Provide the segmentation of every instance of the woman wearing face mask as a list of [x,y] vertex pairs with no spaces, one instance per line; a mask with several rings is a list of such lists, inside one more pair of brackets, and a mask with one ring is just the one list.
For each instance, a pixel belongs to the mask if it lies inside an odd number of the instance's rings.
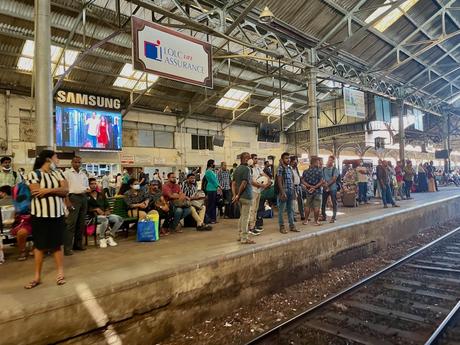
[[61,247],[63,243],[63,236],[66,228],[66,224],[64,220],[64,211],[65,207],[64,200],[68,193],[68,187],[67,182],[61,172],[51,168],[57,160],[56,152],[49,150],[43,150],[35,161],[33,171],[28,174],[27,181],[32,194],[31,207],[31,213],[32,217],[31,221],[34,244],[35,275],[33,280],[24,287],[28,290],[41,284],[41,271],[45,252],[52,252],[57,266],[57,273],[56,284],[61,285],[65,284],[63,268],[63,255]]
[[140,188],[139,180],[132,178],[127,182],[130,188],[124,195],[124,200],[128,208],[128,215],[131,217],[137,217],[140,219],[145,219],[147,214],[146,210],[147,211],[149,203],[149,196],[146,190]]
[[212,224],[216,224],[217,220],[217,214],[216,210],[217,206],[216,201],[217,203],[217,193],[222,191],[216,174],[214,170],[215,168],[215,161],[211,159],[207,163],[207,169],[205,175],[207,181],[205,191],[208,199],[208,203],[206,213],[211,223]]

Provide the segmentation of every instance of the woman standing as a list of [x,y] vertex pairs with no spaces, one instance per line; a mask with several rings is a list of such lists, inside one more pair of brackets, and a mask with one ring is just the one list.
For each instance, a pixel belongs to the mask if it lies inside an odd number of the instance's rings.
[[101,119],[98,128],[97,140],[99,144],[101,144],[103,148],[106,148],[108,144],[109,140],[109,138],[108,127],[106,119],[104,116],[101,116]]
[[420,163],[418,167],[418,186],[419,192],[427,192],[428,190],[428,185],[427,174],[425,169],[422,163]]
[[32,228],[32,233],[35,247],[34,251],[35,269],[34,279],[24,287],[27,289],[31,289],[41,284],[41,274],[44,254],[48,251],[53,253],[57,268],[57,276],[56,281],[57,285],[62,285],[66,283],[64,276],[63,265],[63,253],[61,247],[63,243],[63,235],[65,230],[66,224],[64,220],[64,199],[68,193],[68,185],[62,173],[55,169],[58,160],[55,152],[50,150],[43,150],[36,159],[34,164],[33,171],[28,174],[27,180],[32,196],[31,204]]

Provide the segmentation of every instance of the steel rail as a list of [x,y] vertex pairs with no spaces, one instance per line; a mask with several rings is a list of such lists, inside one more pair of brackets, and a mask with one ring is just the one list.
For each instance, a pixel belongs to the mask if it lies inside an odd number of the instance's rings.
[[390,265],[367,277],[347,288],[339,292],[297,315],[276,326],[271,329],[252,339],[244,345],[252,345],[261,343],[264,340],[284,330],[292,328],[303,321],[303,319],[324,306],[365,285],[375,280],[385,274],[395,269],[426,250],[431,248],[448,238],[455,235],[460,231],[460,227],[458,227],[437,239],[409,254]]
[[455,317],[457,313],[458,315],[460,308],[460,302],[459,300],[455,306],[446,317],[434,332],[428,340],[424,345],[435,345],[439,341],[441,336],[442,336],[449,325],[453,320]]

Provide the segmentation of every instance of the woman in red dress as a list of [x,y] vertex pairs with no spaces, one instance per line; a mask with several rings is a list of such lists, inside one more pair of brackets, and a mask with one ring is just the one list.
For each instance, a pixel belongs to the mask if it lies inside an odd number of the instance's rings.
[[100,145],[105,149],[108,144],[109,140],[109,136],[107,122],[105,117],[103,116],[102,116],[98,127],[98,131],[97,140]]

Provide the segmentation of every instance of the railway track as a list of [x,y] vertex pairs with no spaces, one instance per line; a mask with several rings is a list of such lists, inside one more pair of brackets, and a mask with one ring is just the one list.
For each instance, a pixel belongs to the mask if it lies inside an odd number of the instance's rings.
[[247,343],[247,345],[262,344],[287,344],[291,345],[304,344],[316,345],[323,344],[339,345],[344,344],[389,345],[397,344],[406,345],[417,344],[434,345],[460,345],[460,227],[459,227],[383,269],[273,328]]

